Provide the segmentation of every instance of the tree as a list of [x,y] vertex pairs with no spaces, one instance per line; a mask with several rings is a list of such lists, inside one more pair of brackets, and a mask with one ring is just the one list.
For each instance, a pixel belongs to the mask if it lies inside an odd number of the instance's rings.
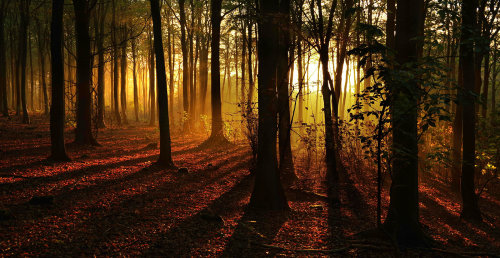
[[105,128],[104,116],[105,108],[104,104],[105,86],[105,74],[104,47],[104,30],[105,20],[108,8],[108,3],[106,2],[100,1],[98,11],[95,17],[95,29],[96,45],[98,53],[97,76],[97,126],[100,128]]
[[462,132],[463,142],[462,174],[461,179],[462,204],[461,218],[470,219],[481,220],[481,213],[478,206],[474,183],[475,177],[475,133],[476,114],[475,105],[475,76],[477,75],[474,71],[474,43],[473,39],[475,35],[476,21],[476,14],[477,2],[474,0],[462,0],[462,20],[460,44],[461,73],[463,84],[464,97],[462,105],[462,124],[463,128]]
[[291,48],[290,35],[290,0],[281,0],[279,10],[280,16],[279,25],[281,28],[278,40],[279,48],[277,67],[278,105],[279,123],[279,166],[283,179],[290,181],[298,179],[294,172],[292,151],[291,150],[290,136],[291,124],[289,100],[289,72],[290,68],[289,59],[289,55],[293,55],[293,53],[289,53]]
[[6,70],[6,65],[5,42],[4,36],[5,16],[5,12],[10,1],[11,0],[1,0],[0,3],[0,110],[4,116],[9,117],[8,108],[7,83]]
[[223,129],[221,96],[220,81],[220,30],[222,17],[221,16],[222,0],[211,0],[211,24],[212,28],[211,45],[211,96],[212,118],[212,128],[210,137],[201,145],[208,146],[216,144],[224,144],[228,143],[227,139],[225,138]]
[[64,135],[65,112],[64,89],[64,60],[62,43],[63,39],[63,18],[64,0],[54,0],[52,4],[51,38],[50,44],[51,50],[51,68],[52,74],[51,78],[52,82],[52,100],[50,112],[50,124],[51,146],[51,152],[50,159],[57,161],[69,161],[65,148]]
[[155,62],[153,45],[153,41],[151,33],[149,33],[149,84],[150,106],[150,121],[149,125],[154,126],[156,122],[156,111],[155,90]]
[[133,80],[134,100],[134,110],[136,122],[140,121],[139,120],[139,106],[138,93],[137,76],[136,51],[136,40],[132,39],[131,45],[132,49],[132,53],[133,67],[132,71],[133,73]]
[[22,118],[23,123],[30,123],[29,115],[27,109],[26,86],[26,70],[27,48],[27,43],[28,37],[27,33],[29,24],[29,12],[30,4],[31,0],[22,0],[18,3],[20,4],[21,14],[20,26],[19,35],[20,44],[19,53],[19,58],[21,73],[20,81],[21,99],[23,115],[23,120]]
[[410,1],[398,0],[396,15],[395,62],[393,66],[394,77],[399,79],[390,81],[390,86],[392,98],[392,105],[391,109],[392,115],[393,147],[392,181],[390,191],[390,203],[387,217],[384,223],[384,227],[397,241],[399,245],[420,247],[428,245],[420,224],[419,219],[418,180],[418,153],[417,130],[417,113],[418,93],[417,74],[418,48],[422,46],[419,42],[420,24],[422,16],[414,10],[422,10],[423,0]]
[[154,50],[156,59],[157,81],[157,98],[159,109],[158,108],[159,118],[160,140],[160,153],[158,163],[169,168],[175,168],[171,154],[171,146],[169,122],[168,107],[168,98],[166,76],[163,45],[162,40],[160,10],[158,0],[150,0],[152,20],[153,20],[154,46]]
[[272,19],[279,13],[279,0],[259,0],[259,7],[258,38],[258,68],[259,72],[258,81],[258,142],[257,165],[255,175],[255,182],[250,201],[250,207],[258,209],[280,210],[289,209],[281,182],[278,169],[276,143],[277,135],[277,101],[276,97],[277,77],[277,63],[278,39],[279,27],[276,19]]
[[338,104],[338,99],[334,91],[334,86],[329,69],[329,47],[333,32],[333,19],[337,1],[332,2],[328,12],[328,17],[325,22],[321,1],[309,0],[309,8],[310,12],[307,18],[310,22],[309,26],[311,33],[314,37],[313,42],[307,42],[319,53],[323,79],[322,82],[321,91],[323,98],[323,109],[325,125],[325,158],[327,169],[327,174],[332,180],[328,181],[337,181],[338,175],[336,160],[334,126],[332,112],[332,105],[335,111]]
[[112,36],[112,43],[113,47],[112,50],[113,58],[112,56],[113,62],[113,98],[114,110],[115,118],[119,126],[121,123],[121,118],[119,110],[118,85],[119,78],[118,59],[118,46],[117,37],[116,14],[116,0],[112,0],[112,20],[111,24]]
[[127,28],[125,24],[123,24],[121,29],[122,29],[123,36],[122,34],[121,55],[120,62],[121,68],[120,72],[121,88],[120,100],[121,104],[121,115],[123,123],[126,125],[128,124],[128,121],[126,113],[127,107],[126,86],[127,78],[126,79],[127,73],[127,57],[126,53],[127,47]]
[[[183,104],[183,108],[184,114],[181,114],[184,116],[188,114],[188,110],[189,106],[188,99],[189,75],[188,51],[187,47],[186,30],[186,25],[185,4],[185,0],[179,0],[178,2],[180,10],[180,20],[179,18],[181,29],[181,41],[182,59],[183,69],[182,67],[183,79],[182,86]],[[189,125],[188,121],[184,121],[184,126],[183,124],[184,129],[187,129]]]
[[82,144],[99,145],[92,135],[91,120],[91,93],[90,89],[91,75],[91,56],[90,47],[89,24],[89,19],[91,12],[97,1],[98,0],[74,0],[73,2],[75,17],[76,52],[76,77],[77,99],[77,104],[76,119],[77,123],[75,133],[75,143]]
[[43,97],[43,106],[44,114],[47,115],[49,114],[49,110],[48,105],[49,107],[47,92],[46,78],[45,63],[45,48],[46,44],[45,43],[42,24],[39,20],[40,19],[36,19],[37,32],[38,44],[38,49],[40,65],[40,80],[41,84],[42,84],[40,89],[41,91],[41,100]]

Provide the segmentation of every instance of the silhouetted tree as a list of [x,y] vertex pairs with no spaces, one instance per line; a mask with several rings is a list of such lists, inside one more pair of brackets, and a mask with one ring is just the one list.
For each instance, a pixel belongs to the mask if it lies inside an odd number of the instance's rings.
[[76,52],[76,76],[77,102],[76,121],[77,123],[75,133],[75,142],[81,144],[86,144],[97,145],[97,141],[93,138],[91,125],[92,121],[91,116],[91,93],[90,89],[91,75],[91,56],[90,47],[89,24],[90,13],[98,0],[74,0],[73,2],[75,17]]
[[419,221],[418,174],[418,152],[417,129],[417,105],[419,97],[416,75],[419,47],[423,46],[419,42],[420,24],[422,17],[416,10],[422,10],[423,0],[408,1],[404,0],[397,0],[395,50],[395,59],[394,72],[401,76],[393,76],[399,79],[390,81],[390,86],[392,97],[392,113],[393,147],[392,181],[390,191],[390,203],[388,213],[384,225],[387,231],[396,239],[398,244],[406,246],[427,246],[427,242]]
[[475,78],[479,73],[474,72],[474,40],[476,29],[476,15],[477,1],[473,0],[462,0],[462,20],[460,46],[461,72],[463,84],[464,96],[462,105],[463,147],[462,171],[461,182],[462,201],[463,201],[461,216],[463,218],[481,220],[481,213],[477,201],[477,196],[475,192],[475,164],[476,154],[475,147],[476,121],[475,98]]
[[20,42],[19,51],[19,60],[21,73],[20,80],[21,99],[23,115],[22,123],[30,123],[29,115],[27,108],[26,85],[26,69],[27,49],[28,32],[29,20],[29,12],[30,4],[31,0],[20,0],[19,4],[20,10],[20,23],[19,38]]
[[151,13],[153,22],[154,46],[156,60],[157,80],[157,95],[159,119],[160,139],[160,153],[158,163],[166,167],[174,168],[175,166],[172,160],[171,151],[171,146],[169,122],[168,107],[168,98],[166,76],[163,45],[162,40],[161,21],[160,10],[158,0],[150,0],[151,8]]
[[277,81],[278,41],[279,25],[274,17],[279,14],[279,0],[259,0],[259,7],[258,36],[258,68],[259,72],[258,81],[258,142],[257,165],[255,175],[255,182],[249,205],[253,208],[262,209],[281,210],[288,209],[288,205],[281,182],[278,169],[276,144],[277,134]]
[[58,161],[65,161],[69,160],[65,150],[64,134],[65,112],[64,87],[64,59],[62,43],[63,39],[63,18],[64,0],[54,0],[52,4],[51,39],[50,43],[51,51],[51,60],[52,100],[50,112],[50,124],[51,146],[51,152],[50,159]]
[[6,60],[4,32],[5,30],[5,14],[10,0],[1,0],[0,3],[0,110],[4,116],[9,116],[8,109],[7,83],[6,70]]
[[223,127],[222,114],[221,92],[220,85],[220,29],[222,17],[221,16],[222,0],[211,0],[211,24],[212,28],[211,43],[211,97],[212,119],[212,128],[210,138],[203,144],[206,145],[223,144],[228,142],[224,135]]

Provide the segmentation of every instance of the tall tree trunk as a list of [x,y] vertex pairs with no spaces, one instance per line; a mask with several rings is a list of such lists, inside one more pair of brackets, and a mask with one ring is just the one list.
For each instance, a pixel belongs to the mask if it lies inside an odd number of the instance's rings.
[[476,156],[475,145],[476,114],[475,107],[475,98],[474,93],[477,89],[477,74],[474,65],[476,64],[474,58],[474,45],[472,38],[476,36],[474,32],[475,30],[477,1],[473,0],[463,0],[462,5],[462,15],[461,38],[460,55],[462,66],[461,65],[463,80],[464,100],[462,104],[463,110],[463,148],[462,171],[461,184],[462,200],[462,204],[461,218],[468,219],[481,220],[481,213],[477,201],[477,196],[475,192],[475,154]]
[[[420,247],[429,245],[421,228],[419,220],[418,179],[418,152],[417,129],[417,117],[418,87],[416,79],[409,77],[402,80],[391,81],[392,97],[392,107],[393,149],[392,181],[390,191],[390,201],[388,213],[383,227],[397,240],[398,245]],[[418,41],[422,16],[414,10],[422,10],[423,0],[410,1],[398,0],[397,6],[395,48],[397,65],[393,68],[409,73],[415,73],[415,64],[418,60],[419,46],[423,46]]]
[[0,110],[4,116],[9,117],[8,108],[7,82],[6,61],[5,38],[4,39],[5,17],[5,10],[7,9],[7,5],[8,1],[6,0],[1,0],[0,3]]
[[108,4],[104,3],[100,4],[104,6],[100,6],[100,17],[96,16],[95,33],[98,56],[97,73],[97,124],[98,128],[105,128],[104,116],[105,112],[105,67],[104,54],[103,37],[105,21],[105,18],[107,11]]
[[240,102],[242,107],[244,106],[243,104],[245,101],[245,94],[246,76],[245,78],[246,70],[246,59],[245,61],[246,53],[247,39],[245,21],[243,21],[242,24],[242,40],[241,65],[241,91]]
[[52,73],[51,77],[52,83],[52,100],[50,112],[50,124],[51,146],[51,154],[50,159],[60,161],[65,161],[69,160],[65,150],[64,133],[65,111],[64,88],[64,63],[63,48],[62,44],[63,40],[63,18],[64,0],[53,0],[52,3],[51,39],[50,43],[51,49],[51,69]]
[[47,115],[49,114],[48,101],[47,90],[46,79],[45,62],[44,43],[42,30],[41,26],[42,25],[37,22],[38,34],[38,49],[40,65],[40,80],[41,86],[40,90],[42,91],[43,99],[43,106],[44,114]]
[[492,124],[496,117],[496,78],[498,74],[497,69],[497,67],[498,53],[496,40],[494,44],[494,49],[493,60],[494,60],[492,68],[492,78],[491,97],[491,111],[492,119],[490,119]]
[[30,122],[29,116],[27,108],[26,85],[26,76],[27,42],[28,38],[27,31],[29,24],[29,10],[30,0],[21,0],[20,3],[21,15],[19,41],[20,39],[19,57],[19,61],[20,67],[19,67],[21,74],[20,80],[21,99],[23,115],[23,120],[22,118],[23,123],[29,124]]
[[276,145],[277,129],[277,101],[276,97],[278,54],[277,56],[279,26],[276,20],[271,18],[277,16],[279,11],[279,0],[261,0],[259,3],[261,19],[259,20],[258,29],[258,42],[259,46],[258,57],[259,61],[258,92],[259,103],[258,110],[258,144],[257,163],[254,188],[250,200],[249,206],[256,209],[277,210],[285,210],[289,208],[281,182],[278,169]]
[[205,38],[200,53],[200,74],[201,87],[200,100],[201,112],[202,114],[206,114],[206,99],[208,88],[208,42]]
[[150,33],[149,43],[150,41],[150,47],[149,68],[149,82],[150,88],[149,86],[150,94],[150,126],[154,126],[156,122],[156,113],[155,92],[155,62],[153,44],[152,40],[152,36]]
[[174,64],[172,54],[173,48],[175,47],[171,38],[172,32],[171,15],[170,11],[168,11],[168,15],[167,17],[168,21],[167,46],[168,44],[167,51],[168,55],[169,75],[169,87],[170,93],[169,98],[169,108],[170,112],[169,113],[171,122],[175,120],[173,119],[174,113]]
[[119,89],[118,83],[119,79],[118,60],[118,43],[116,38],[117,36],[116,16],[116,5],[115,0],[112,0],[112,22],[111,26],[112,34],[112,42],[113,46],[112,50],[113,56],[113,99],[115,119],[116,119],[118,125],[122,124],[121,123],[121,119],[119,107],[119,101],[118,97]]
[[331,107],[337,107],[336,103],[331,104],[331,100],[335,101],[339,98],[332,98],[331,95],[335,93],[331,90],[331,76],[328,69],[328,44],[322,44],[320,51],[320,59],[322,70],[323,80],[321,90],[322,91],[324,108],[323,109],[325,125],[325,158],[327,169],[327,174],[332,177],[333,181],[338,179],[338,172],[336,166],[335,152],[334,139],[334,127],[333,122],[332,111]]
[[[462,106],[462,104],[455,105],[455,115],[453,123],[452,153],[451,181],[450,185],[453,192],[460,193],[461,162],[462,154],[462,118]],[[460,58],[459,62],[458,81],[458,91],[463,91],[463,78],[462,73],[463,69],[461,68],[462,64],[462,60]]]
[[220,80],[220,39],[221,11],[222,0],[211,0],[211,24],[212,28],[211,45],[211,97],[212,119],[212,129],[210,137],[204,144],[210,145],[227,143],[227,139],[225,138],[223,130],[222,111]]
[[289,53],[291,44],[290,43],[290,0],[284,0],[280,2],[279,13],[280,11],[279,27],[281,28],[278,36],[277,71],[278,103],[279,125],[279,167],[282,178],[285,182],[290,182],[298,179],[294,172],[293,159],[290,140],[291,124],[289,101]]
[[92,134],[91,122],[91,93],[90,89],[91,75],[91,60],[89,28],[89,20],[90,12],[88,0],[74,0],[73,3],[75,15],[76,54],[76,79],[77,101],[77,112],[76,116],[77,124],[75,132],[75,142],[81,144],[87,144],[98,145]]
[[195,19],[194,4],[193,0],[190,0],[191,13],[190,17],[191,21],[188,31],[188,35],[189,47],[188,45],[189,52],[188,69],[189,73],[188,75],[189,81],[188,79],[189,91],[189,110],[188,123],[193,126],[195,115],[194,116],[195,105],[194,101],[195,97],[194,72],[195,68],[194,59],[194,46],[193,48],[194,39],[195,27],[194,29]]
[[135,116],[136,122],[139,122],[139,101],[137,80],[137,76],[136,53],[136,46],[135,39],[132,39],[131,43],[132,51],[133,68],[132,70],[133,76],[133,80],[134,100],[134,106]]
[[153,22],[154,46],[156,60],[157,78],[157,94],[159,110],[160,149],[160,153],[158,163],[173,169],[175,166],[172,160],[171,151],[171,146],[169,122],[168,107],[168,98],[166,76],[163,45],[162,40],[161,21],[160,10],[158,0],[150,0],[151,8],[151,13]]
[[[182,88],[183,92],[183,108],[184,114],[181,115],[183,116],[187,115],[189,110],[188,96],[189,78],[189,73],[188,52],[186,38],[186,25],[185,4],[185,0],[178,0],[179,7],[180,11],[180,18],[181,36],[181,40],[182,60],[183,66],[182,70],[183,76]],[[188,121],[184,121],[184,125],[183,126],[184,130],[188,129],[189,125]]]
[[[490,59],[490,52],[488,49],[487,51],[484,58],[484,64],[485,62],[484,69],[483,83],[482,96],[481,94],[482,100],[482,116],[485,120],[487,116],[487,111],[488,105],[487,106],[488,99],[488,95],[489,91],[488,89],[489,85],[490,67],[490,63],[489,65]],[[495,63],[498,60],[494,60]]]
[[252,68],[253,67],[252,56],[252,42],[253,38],[252,33],[252,28],[253,26],[251,21],[249,21],[248,24],[248,42],[247,40],[248,46],[247,45],[248,55],[248,79],[249,81],[247,101],[247,113],[251,112],[252,110],[253,95],[254,89],[254,80]]
[[19,58],[19,54],[14,52],[19,51],[18,49],[20,46],[15,47],[13,31],[12,29],[11,34],[11,50],[12,64],[12,68],[14,72],[14,84],[15,86],[13,90],[13,98],[15,101],[16,116],[19,116],[21,113],[21,100],[20,79],[20,71]]
[[34,106],[34,92],[35,94],[34,87],[33,69],[32,50],[32,40],[31,33],[28,33],[28,43],[29,59],[30,65],[29,63],[30,71],[30,99],[29,106],[32,111],[35,109]]
[[122,120],[124,124],[128,124],[127,113],[126,115],[127,109],[127,78],[126,80],[127,74],[127,57],[126,53],[127,45],[127,29],[125,25],[124,25],[122,29],[123,29],[123,41],[121,49],[121,70],[120,75],[121,85],[120,98],[121,104]]
[[[298,82],[298,120],[300,127],[301,131],[303,127],[302,125],[304,121],[304,116],[303,112],[304,106],[304,96],[303,92],[304,84],[304,73],[303,62],[302,43],[301,36],[297,37],[297,50]],[[302,12],[301,12],[297,15],[299,15],[298,24],[302,24]]]

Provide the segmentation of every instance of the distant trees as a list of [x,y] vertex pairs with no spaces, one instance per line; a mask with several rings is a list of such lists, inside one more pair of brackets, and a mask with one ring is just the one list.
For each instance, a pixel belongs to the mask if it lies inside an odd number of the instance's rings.
[[51,145],[51,154],[49,159],[57,161],[65,161],[69,160],[65,150],[64,134],[65,116],[64,85],[64,60],[62,43],[63,39],[63,18],[64,0],[54,0],[52,3],[51,39],[50,43],[51,53],[51,68],[52,74],[51,78],[52,82],[52,100],[50,112],[50,123]]

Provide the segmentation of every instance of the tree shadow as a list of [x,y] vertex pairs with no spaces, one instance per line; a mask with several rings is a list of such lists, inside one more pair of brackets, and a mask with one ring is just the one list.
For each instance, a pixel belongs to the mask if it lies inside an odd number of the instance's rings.
[[261,244],[272,244],[273,240],[283,225],[288,219],[291,211],[259,211],[253,210],[247,207],[244,212],[244,214],[239,221],[221,256],[222,257],[252,257],[275,256],[282,252],[278,249],[271,249],[264,246]]
[[[148,237],[146,241],[139,241],[139,243],[149,243],[161,232],[162,224],[176,224],[181,219],[190,217],[194,213],[198,213],[198,204],[193,208],[188,205],[195,204],[190,200],[200,200],[208,205],[212,200],[206,195],[208,190],[212,196],[219,192],[221,187],[229,183],[224,180],[238,175],[233,173],[244,167],[247,162],[246,153],[237,152],[230,156],[231,160],[236,160],[201,176],[197,173],[181,174],[176,171],[167,171],[154,164],[131,173],[118,179],[105,180],[94,185],[60,189],[54,197],[56,203],[50,207],[35,207],[25,203],[11,206],[12,212],[18,216],[11,227],[16,228],[22,228],[33,221],[37,224],[42,223],[45,218],[61,218],[59,225],[71,217],[76,216],[70,230],[65,229],[64,233],[67,237],[62,246],[61,241],[53,243],[45,238],[41,241],[48,245],[47,253],[56,255],[61,253],[72,254],[103,255],[112,253],[117,254],[124,250],[134,250],[136,241],[122,238],[126,236]],[[135,194],[134,189],[155,184],[157,185]],[[26,243],[19,248],[26,249],[39,249],[39,247]],[[226,200],[220,200],[214,207],[223,207]],[[114,246],[115,242],[122,244],[119,250],[109,246]],[[183,216],[176,214],[180,209],[185,209]],[[129,189],[132,195],[120,193]],[[217,159],[224,154],[213,156]],[[236,195],[245,193],[238,190]],[[146,225],[154,223],[154,228]],[[105,200],[110,197],[116,200]],[[81,216],[86,216],[83,222]],[[37,232],[43,235],[49,233]],[[144,230],[153,230],[145,233]],[[234,188],[239,189],[238,184]]]
[[224,231],[229,232],[234,222],[231,221],[237,214],[240,207],[240,202],[249,196],[252,179],[251,175],[247,175],[230,189],[213,201],[207,207],[188,218],[177,224],[172,228],[159,236],[142,255],[148,257],[155,256],[186,256],[189,252],[194,256],[204,256],[215,255],[218,251],[217,246],[223,245]]

